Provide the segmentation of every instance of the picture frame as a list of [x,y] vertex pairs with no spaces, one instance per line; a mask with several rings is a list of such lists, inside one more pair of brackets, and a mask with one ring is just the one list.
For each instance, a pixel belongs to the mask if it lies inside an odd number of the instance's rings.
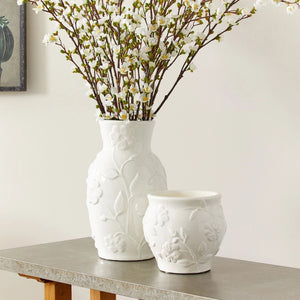
[[1,0],[0,3],[0,91],[13,91],[17,92],[22,91],[26,91],[27,87],[26,76],[26,5],[24,4],[20,6],[17,5],[17,1],[5,0]]

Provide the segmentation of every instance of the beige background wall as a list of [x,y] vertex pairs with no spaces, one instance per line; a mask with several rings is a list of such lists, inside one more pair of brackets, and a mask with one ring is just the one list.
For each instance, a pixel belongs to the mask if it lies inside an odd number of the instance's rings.
[[[228,232],[218,255],[300,268],[300,186],[300,95],[300,13],[294,16],[287,16],[285,11],[270,6],[247,23],[241,25],[228,35],[222,43],[212,45],[204,50],[197,61],[198,71],[184,80],[158,118],[153,143],[154,150],[164,163],[168,174],[170,188],[194,188],[218,190],[223,194],[223,204],[228,224]],[[48,31],[46,19],[30,11],[28,17],[28,93],[0,93],[0,249],[88,236],[90,232],[85,204],[85,180],[88,166],[102,145],[94,115],[94,104],[86,98],[84,85],[76,75],[71,74],[69,65],[54,47],[45,48],[41,43],[44,33]],[[15,274],[0,271],[0,298],[7,300],[35,300],[42,299],[42,287],[37,283],[20,278]],[[74,300],[87,299],[87,291],[83,289],[74,289]]]

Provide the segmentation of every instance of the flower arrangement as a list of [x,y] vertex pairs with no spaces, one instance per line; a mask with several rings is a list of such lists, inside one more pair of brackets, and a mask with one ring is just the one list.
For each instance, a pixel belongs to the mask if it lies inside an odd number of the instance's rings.
[[[89,97],[96,100],[100,118],[118,120],[150,120],[158,113],[186,72],[196,70],[193,61],[200,50],[214,41],[220,41],[223,35],[241,22],[251,17],[263,0],[257,0],[253,7],[247,9],[238,6],[242,0],[88,0],[18,0],[18,4],[31,3],[36,13],[43,11],[50,15],[49,19],[57,24],[56,30],[52,33],[45,36],[44,43],[49,44],[53,43],[60,47],[60,52],[74,65],[73,72],[80,74],[86,82],[89,89]],[[175,62],[182,63],[178,76],[171,89],[154,109],[154,105],[162,82],[166,75]],[[300,7],[299,0],[271,0],[277,4],[285,4],[290,14]]]

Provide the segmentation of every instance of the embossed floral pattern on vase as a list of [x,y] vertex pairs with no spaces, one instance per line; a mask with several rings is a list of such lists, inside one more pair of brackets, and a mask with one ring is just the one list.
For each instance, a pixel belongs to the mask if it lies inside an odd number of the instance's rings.
[[125,124],[123,125],[116,125],[112,127],[112,130],[110,136],[112,144],[115,147],[120,151],[129,149],[134,143],[136,139],[134,135],[134,129],[131,127]]
[[165,171],[159,160],[152,152],[150,146],[153,122],[135,122],[101,121],[100,126],[103,139],[103,148],[89,168],[87,183],[87,203],[93,237],[100,257],[113,260],[142,260],[154,257],[145,240],[142,225],[142,220],[148,205],[147,192],[167,189]]
[[201,197],[194,199],[184,198],[179,200],[175,197],[174,202],[171,198],[166,199],[162,196],[149,196],[150,202],[143,221],[146,239],[154,254],[157,260],[159,268],[163,271],[174,273],[199,273],[209,270],[212,257],[217,253],[226,229],[225,219],[220,204],[220,195],[211,193],[212,196]]
[[126,242],[122,233],[116,233],[114,234],[109,234],[108,236],[104,237],[105,245],[108,249],[109,249],[114,253],[121,253],[125,251],[126,249]]

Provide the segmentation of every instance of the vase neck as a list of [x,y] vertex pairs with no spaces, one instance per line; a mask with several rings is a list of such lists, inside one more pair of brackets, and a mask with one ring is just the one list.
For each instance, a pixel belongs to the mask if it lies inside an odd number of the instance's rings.
[[151,151],[151,142],[153,129],[154,125],[154,121],[99,121],[100,129],[103,142],[103,148],[112,148],[116,147],[120,150],[127,150],[138,147],[138,148]]

